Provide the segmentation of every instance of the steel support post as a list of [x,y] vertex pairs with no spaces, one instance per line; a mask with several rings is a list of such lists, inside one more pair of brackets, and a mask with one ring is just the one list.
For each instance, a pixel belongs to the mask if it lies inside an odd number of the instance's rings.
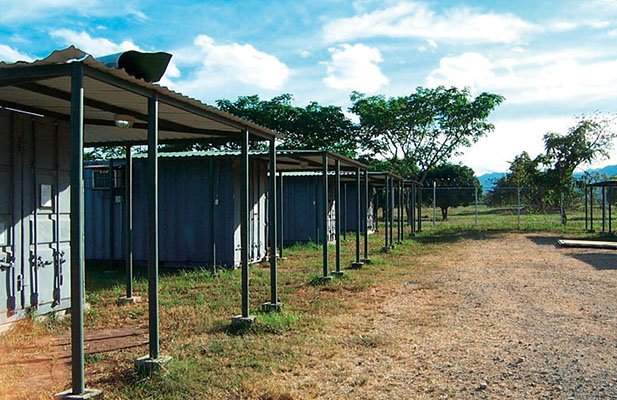
[[398,238],[397,242],[400,244],[403,240],[403,236],[404,232],[403,231],[404,227],[403,220],[403,186],[401,181],[399,181],[398,184],[398,233],[397,238]]
[[361,197],[361,182],[360,175],[361,171],[360,168],[356,168],[355,174],[356,186],[356,236],[355,240],[356,244],[355,249],[355,262],[352,263],[351,267],[355,269],[361,268],[363,264],[360,260],[360,245],[362,228]]
[[132,245],[133,215],[132,188],[133,176],[132,153],[132,148],[130,145],[125,147],[126,156],[125,175],[124,179],[125,191],[125,208],[126,212],[125,219],[125,246],[126,290],[126,298],[133,298],[133,289],[132,285],[133,279],[133,250]]
[[322,280],[325,281],[330,280],[328,262],[328,215],[329,207],[328,184],[328,158],[327,154],[324,154],[322,160],[322,193],[323,197],[322,199],[323,203],[322,214],[322,248],[323,252],[322,263],[323,271]]
[[340,276],[344,275],[341,269],[341,207],[342,209],[341,200],[341,179],[340,160],[336,159],[335,162],[335,224],[336,258],[335,262],[336,262],[335,270],[332,275]]
[[249,293],[249,249],[250,245],[249,240],[249,149],[249,131],[247,126],[242,130],[241,153],[241,199],[240,197],[241,238],[241,315],[232,318],[232,325],[251,325],[254,321],[254,317],[250,316]]
[[394,178],[390,178],[390,199],[388,200],[390,203],[390,236],[389,234],[390,241],[389,245],[392,250],[394,247]]
[[263,311],[280,311],[281,307],[278,297],[277,257],[276,253],[277,249],[277,202],[276,195],[277,191],[276,182],[277,167],[276,150],[276,146],[275,139],[271,139],[269,143],[269,174],[270,182],[268,195],[269,197],[269,220],[268,224],[269,228],[269,238],[270,256],[269,260],[270,266],[270,302],[262,305]]
[[109,224],[109,234],[108,238],[109,242],[109,269],[112,270],[113,268],[114,246],[114,181],[113,177],[114,175],[114,165],[113,158],[109,160],[108,170],[109,184],[108,183],[109,197],[109,208],[108,212]]
[[279,258],[282,259],[284,258],[283,254],[284,240],[284,224],[283,226],[284,218],[284,207],[283,203],[284,203],[283,197],[284,191],[283,193],[284,188],[283,183],[284,185],[283,178],[283,172],[280,172],[279,175],[278,192],[279,190],[278,196],[278,200],[279,210],[278,219],[279,233],[278,237],[279,243]]
[[102,392],[98,390],[86,389],[84,375],[84,343],[83,320],[84,288],[84,213],[83,168],[83,142],[84,100],[83,77],[83,63],[76,62],[71,65],[71,106],[70,129],[70,202],[71,276],[71,389],[55,395],[55,399],[89,399],[102,398]]
[[149,312],[149,355],[135,360],[135,367],[138,372],[148,374],[159,371],[162,365],[171,359],[167,356],[161,356],[159,346],[160,341],[159,332],[159,312],[158,279],[159,256],[158,251],[159,234],[158,229],[158,125],[158,115],[159,103],[157,94],[153,94],[148,100],[148,154],[147,158],[148,174],[147,190],[148,240],[148,294],[149,302],[148,306]]
[[347,217],[346,212],[348,204],[347,201],[347,183],[343,183],[343,199],[345,206],[345,211],[342,216],[343,220],[342,228],[343,234],[343,240],[347,241],[346,240],[347,226],[346,220],[347,222]]
[[120,297],[117,301],[121,304],[133,303],[137,302],[141,299],[133,295],[133,248],[132,243],[133,221],[133,212],[132,189],[133,176],[132,153],[132,147],[129,145],[125,147],[126,158],[125,156],[125,165],[124,184],[125,188],[124,203],[124,234],[125,238],[124,243],[125,263],[126,285],[126,292],[124,297]]
[[364,211],[364,256],[362,260],[365,264],[370,263],[370,259],[368,253],[368,243],[369,239],[368,234],[369,210],[370,210],[369,203],[369,175],[368,170],[364,170],[364,200],[365,198],[364,206],[365,204]]
[[389,179],[388,175],[385,175],[384,186],[384,198],[383,213],[385,226],[384,227],[384,246],[382,250],[386,252],[389,250],[389,242],[388,238],[389,234],[389,213],[388,211],[390,202],[389,197]]
[[411,188],[410,189],[410,201],[411,231],[410,235],[413,237],[416,233],[416,211],[415,213],[416,207],[416,185],[412,184]]
[[84,239],[84,223],[82,219],[84,206],[83,185],[83,129],[84,107],[83,71],[81,63],[72,64],[71,84],[71,130],[70,134],[71,168],[70,176],[71,188],[71,227],[71,317],[72,381],[72,394],[80,394],[85,392],[84,375],[84,344],[83,321],[83,303],[84,299],[83,286],[84,256],[82,243]]
[[158,278],[158,265],[159,261],[158,248],[158,134],[158,99],[155,94],[148,101],[148,188],[147,196],[148,198],[148,248],[149,252],[148,263],[149,297],[149,354],[151,359],[155,359],[159,358],[159,321]]

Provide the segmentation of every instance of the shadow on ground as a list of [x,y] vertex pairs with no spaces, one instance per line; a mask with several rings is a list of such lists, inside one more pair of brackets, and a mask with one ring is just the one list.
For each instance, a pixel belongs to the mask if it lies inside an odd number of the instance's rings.
[[617,252],[611,251],[604,252],[584,253],[572,253],[567,255],[578,260],[586,263],[598,270],[617,270]]
[[424,231],[417,235],[413,240],[419,243],[426,244],[455,243],[464,240],[486,240],[500,236],[511,232],[511,230],[505,229],[490,229],[482,230],[470,229],[462,227],[451,229],[443,229],[428,231]]

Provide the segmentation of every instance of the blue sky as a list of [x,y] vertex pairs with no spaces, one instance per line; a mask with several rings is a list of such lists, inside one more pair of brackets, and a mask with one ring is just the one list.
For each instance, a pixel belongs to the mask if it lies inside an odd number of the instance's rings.
[[[169,51],[175,56],[162,83],[208,103],[218,99],[254,94],[267,98],[283,93],[292,93],[300,107],[310,101],[349,107],[350,91],[397,96],[410,94],[418,86],[454,85],[470,87],[474,94],[487,91],[503,94],[507,101],[490,117],[497,129],[456,159],[480,172],[505,171],[511,158],[525,149],[534,156],[542,150],[541,136],[548,131],[564,132],[573,122],[574,116],[599,110],[612,113],[617,112],[617,0],[557,1],[383,1],[188,1],[42,0],[13,1],[0,0],[0,59],[7,61],[28,60],[46,56],[51,50],[72,44],[96,56],[132,49]],[[615,162],[605,160],[594,166]]]

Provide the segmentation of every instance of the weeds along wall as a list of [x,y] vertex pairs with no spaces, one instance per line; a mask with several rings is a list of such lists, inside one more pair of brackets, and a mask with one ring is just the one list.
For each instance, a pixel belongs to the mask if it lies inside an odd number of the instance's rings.
[[30,312],[40,314],[67,309],[70,305],[70,180],[69,130],[67,125],[48,118],[43,118],[0,109],[0,325],[22,318]]
[[[159,162],[159,260],[164,267],[216,266],[237,267],[241,263],[240,214],[241,169],[238,157],[226,156],[192,157],[188,156],[166,157],[162,152]],[[111,192],[105,174],[109,175],[109,164],[98,162],[87,165],[85,174],[86,250],[86,260],[91,261],[123,260],[125,256],[124,243],[125,216],[124,161],[119,160],[113,174],[114,184]],[[267,244],[267,162],[250,160],[250,216],[249,233],[251,262],[260,262],[266,257]],[[145,265],[147,261],[147,206],[146,197],[147,163],[145,158],[137,156],[133,160],[133,255],[135,263]]]

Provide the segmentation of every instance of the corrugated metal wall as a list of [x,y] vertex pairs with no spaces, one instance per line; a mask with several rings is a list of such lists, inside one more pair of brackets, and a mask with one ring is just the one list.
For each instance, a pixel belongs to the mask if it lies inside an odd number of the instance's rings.
[[[226,266],[238,266],[240,262],[240,166],[238,160],[230,157],[180,157],[176,158],[160,158],[159,164],[159,257],[162,265],[170,267],[219,265]],[[90,184],[86,190],[86,259],[91,260],[107,260],[109,256],[109,191],[93,189]],[[266,196],[267,164],[251,160],[251,225],[250,229],[251,247],[250,257],[252,262],[260,261],[266,257]],[[134,261],[138,264],[147,263],[147,214],[146,191],[147,167],[145,159],[134,159],[133,206],[134,231],[133,236]],[[124,258],[123,244],[124,240],[122,219],[124,200],[114,208],[114,254],[116,261]],[[88,168],[86,173],[87,179],[92,180],[93,170]],[[95,244],[90,238],[101,237],[101,243]]]
[[50,120],[2,110],[0,116],[0,263],[0,325],[23,316],[28,307],[40,314],[70,308],[70,180],[69,133],[67,126]]
[[[340,229],[355,233],[357,225],[357,202],[356,198],[357,194],[355,182],[346,182],[341,184],[341,193],[342,209],[346,214],[344,218],[342,218],[343,223]],[[373,190],[369,185],[369,205],[368,224],[369,232],[373,232],[373,221],[374,217],[373,208]],[[361,219],[364,210],[366,201],[365,200],[364,184],[361,180],[361,194],[360,192],[361,200]]]
[[[283,194],[282,198],[283,212],[283,235],[284,243],[307,242],[321,242],[323,199],[322,176],[295,176],[283,175]],[[329,241],[335,240],[335,225],[334,178],[330,176],[329,191]]]

